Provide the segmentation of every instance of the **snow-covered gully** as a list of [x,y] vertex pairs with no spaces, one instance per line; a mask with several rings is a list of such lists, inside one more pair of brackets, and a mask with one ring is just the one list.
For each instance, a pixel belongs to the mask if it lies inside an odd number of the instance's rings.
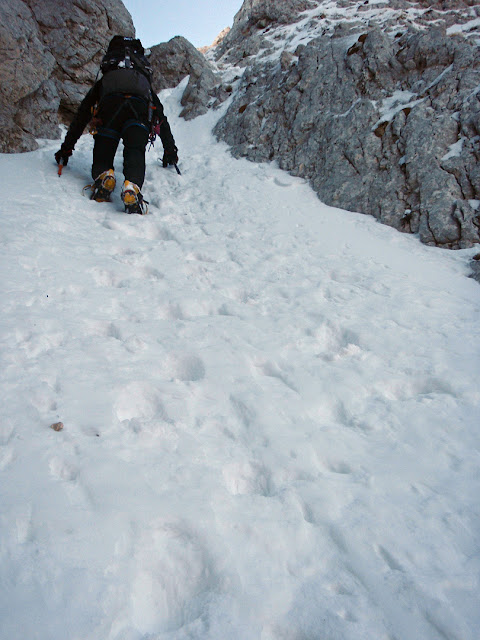
[[[159,166],[160,149],[149,152],[145,196],[150,200],[151,216],[125,216],[117,193],[113,203],[94,204],[80,194],[89,177],[91,139],[84,137],[62,177],[57,179],[52,155],[59,143],[45,141],[38,152],[0,157],[2,176],[10,194],[1,199],[1,262],[0,581],[0,636],[2,640],[383,640],[477,640],[479,627],[479,425],[480,286],[465,276],[472,251],[448,252],[428,247],[362,215],[335,210],[321,204],[306,183],[271,166],[236,160],[211,135],[215,113],[187,123],[176,120],[182,88],[162,95],[180,149],[182,176]],[[65,428],[57,433],[48,426],[61,420]]]

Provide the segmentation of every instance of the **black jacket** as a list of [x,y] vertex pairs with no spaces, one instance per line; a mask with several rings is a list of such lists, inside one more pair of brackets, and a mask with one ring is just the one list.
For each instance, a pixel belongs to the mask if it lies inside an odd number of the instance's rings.
[[[75,145],[88,123],[92,120],[94,109],[100,105],[101,112],[102,100],[107,96],[104,96],[103,83],[104,78],[102,78],[92,87],[81,103],[75,115],[66,135],[62,148],[68,151],[73,151]],[[162,141],[163,146],[166,151],[172,151],[176,149],[174,139],[162,105],[156,94],[151,89],[149,98],[155,108],[153,112],[156,121],[160,126],[159,134]],[[143,122],[143,124],[150,126],[149,122]],[[100,125],[105,123],[99,122]]]

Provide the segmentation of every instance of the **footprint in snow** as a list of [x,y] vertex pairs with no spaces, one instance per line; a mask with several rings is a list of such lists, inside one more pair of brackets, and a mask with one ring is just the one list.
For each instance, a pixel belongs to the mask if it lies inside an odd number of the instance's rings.
[[404,570],[401,565],[395,558],[387,549],[380,545],[375,545],[374,548],[377,553],[383,560],[389,569],[393,571],[399,571],[403,572]]
[[108,230],[122,232],[116,237],[126,236],[139,238],[149,240],[155,240],[172,241],[180,245],[178,240],[170,230],[162,225],[158,225],[151,215],[143,216],[134,215],[130,216],[126,215],[113,219],[109,217],[102,222],[102,226]]
[[0,471],[4,470],[14,461],[16,457],[13,448],[10,446],[0,446]]
[[12,524],[14,523],[14,531],[16,534],[17,541],[20,545],[26,543],[32,536],[32,505],[28,503],[26,504],[22,504],[15,506],[9,516],[9,519]]
[[275,177],[273,180],[274,184],[281,187],[290,187],[295,183],[287,181],[278,179],[280,178]]
[[15,434],[15,427],[8,418],[0,423],[0,470],[4,469],[14,460],[14,450],[11,443]]
[[87,334],[93,337],[115,338],[113,339],[121,341],[123,340],[122,336],[121,331],[114,323],[110,322],[90,320],[84,320],[85,329]]
[[45,415],[54,414],[58,411],[58,406],[56,398],[57,397],[57,393],[56,389],[51,387],[48,383],[42,381],[38,385],[32,392],[30,396],[30,402],[35,409],[43,416]]
[[203,253],[196,251],[195,252],[191,252],[186,255],[185,258],[186,261],[195,261],[214,264],[218,262],[218,260],[216,257],[208,255],[207,253]]
[[183,308],[179,303],[173,302],[168,302],[164,304],[158,304],[155,309],[155,313],[156,319],[161,320],[167,320],[171,321],[182,320],[186,319],[187,315]]
[[290,381],[286,373],[274,362],[267,361],[256,365],[257,368],[264,376],[276,379],[283,383],[287,387],[294,392],[298,392],[298,390],[294,384]]
[[62,457],[58,456],[53,456],[49,461],[49,471],[51,476],[60,483],[62,490],[67,496],[70,504],[83,509],[91,508],[91,498],[85,488],[81,481],[79,469],[73,462],[69,461]]
[[[359,346],[360,340],[360,336],[349,329],[345,329],[334,323],[322,319],[317,326],[306,329],[305,334],[315,342],[313,346],[316,350],[316,356],[327,362],[331,362],[345,358],[351,358],[362,359],[366,356],[364,350]],[[306,343],[306,347],[311,350],[313,345]]]
[[155,268],[146,266],[134,271],[133,275],[138,278],[145,280],[155,281],[156,280],[163,280],[165,276],[162,272]]
[[229,493],[233,495],[259,495],[267,497],[273,494],[270,472],[262,465],[256,462],[234,462],[224,467],[222,471],[225,485]]
[[55,456],[50,459],[49,466],[49,470],[51,475],[56,479],[68,482],[74,482],[78,475],[78,469],[73,465],[68,463],[63,459],[57,456]]
[[29,331],[23,332],[17,331],[16,335],[18,348],[23,350],[28,358],[36,358],[45,353],[51,350],[59,347],[63,344],[65,337],[63,332],[49,332],[46,330],[35,332]]
[[232,394],[231,393],[230,400],[234,412],[237,417],[242,425],[248,430],[254,423],[256,418],[256,414],[255,409],[251,405],[246,402],[239,396]]
[[131,621],[141,634],[173,633],[199,619],[213,597],[221,587],[221,582],[217,574],[215,565],[200,537],[181,522],[164,522],[158,521],[143,530],[137,542],[134,557],[134,575],[131,583],[130,612]]
[[161,400],[159,392],[151,385],[142,381],[136,381],[118,388],[117,393],[117,399],[114,405],[114,410],[119,421],[146,421],[156,419],[164,421],[168,421],[168,417],[164,406]]
[[123,288],[128,286],[128,282],[121,276],[115,271],[97,268],[89,269],[92,275],[95,283],[98,287],[104,287]]
[[331,462],[327,464],[329,470],[334,473],[342,475],[347,475],[352,473],[352,467],[348,463],[341,461],[336,462]]
[[193,354],[180,354],[170,354],[166,360],[166,369],[167,375],[174,379],[186,382],[193,382],[202,380],[205,376],[206,373],[204,364],[201,358]]

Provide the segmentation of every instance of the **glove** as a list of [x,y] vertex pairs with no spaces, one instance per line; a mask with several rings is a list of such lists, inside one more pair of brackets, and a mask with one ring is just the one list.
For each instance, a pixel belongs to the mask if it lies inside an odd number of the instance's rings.
[[66,166],[68,163],[68,161],[73,152],[71,149],[67,150],[62,147],[61,146],[60,150],[55,153],[55,160],[57,164],[60,164],[60,161],[63,160],[63,166]]
[[163,160],[163,166],[164,168],[168,166],[169,165],[174,165],[178,163],[177,147],[173,147],[172,149],[166,150],[164,151]]

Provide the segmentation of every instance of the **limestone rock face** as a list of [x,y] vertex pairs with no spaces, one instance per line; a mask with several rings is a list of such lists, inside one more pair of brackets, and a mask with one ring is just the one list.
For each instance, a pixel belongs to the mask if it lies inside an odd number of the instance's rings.
[[[402,231],[418,233],[423,242],[449,248],[469,247],[480,241],[480,55],[477,35],[471,33],[470,25],[475,26],[478,7],[469,2],[410,3],[399,0],[388,3],[389,11],[382,14],[377,3],[363,3],[361,12],[357,4],[344,0],[337,2],[316,2],[319,13],[299,16],[298,7],[286,22],[304,21],[288,42],[284,31],[269,24],[245,34],[241,47],[246,54],[242,58],[236,34],[241,24],[250,24],[256,12],[275,3],[259,0],[247,0],[236,18],[234,26],[217,53],[218,64],[246,66],[228,110],[215,129],[216,136],[230,144],[234,155],[257,161],[276,160],[282,168],[308,179],[323,201],[338,207],[367,213]],[[229,50],[224,49],[227,41],[234,44]]]
[[301,12],[315,7],[316,3],[311,0],[282,0],[282,3],[275,0],[245,0],[241,8],[235,17],[235,22],[233,30],[232,37],[238,37],[238,32],[242,31],[248,26],[256,25],[261,22],[260,27],[266,26],[266,24],[276,23],[287,24],[297,20]]
[[167,88],[172,88],[178,85],[185,77],[189,76],[189,82],[181,101],[184,108],[180,115],[188,120],[194,118],[207,112],[210,105],[222,98],[224,94],[220,80],[213,70],[212,66],[200,52],[185,38],[178,36],[169,41],[152,47],[149,61],[153,71],[154,79],[153,86],[155,93]]
[[471,267],[471,272],[470,276],[478,282],[480,283],[480,254],[477,254],[471,261],[470,265]]
[[36,148],[35,137],[58,137],[59,114],[69,118],[95,80],[100,61],[111,38],[117,34],[134,36],[134,28],[130,15],[120,0],[3,0],[0,4],[0,152],[28,151]]
[[273,25],[288,24],[297,21],[301,12],[315,7],[316,3],[312,0],[283,0],[279,2],[275,0],[245,0],[241,8],[235,17],[234,25],[222,41],[216,52],[217,59],[225,55],[225,60],[239,64],[243,66],[247,64],[246,58],[257,53],[261,47],[261,35],[260,31]]

